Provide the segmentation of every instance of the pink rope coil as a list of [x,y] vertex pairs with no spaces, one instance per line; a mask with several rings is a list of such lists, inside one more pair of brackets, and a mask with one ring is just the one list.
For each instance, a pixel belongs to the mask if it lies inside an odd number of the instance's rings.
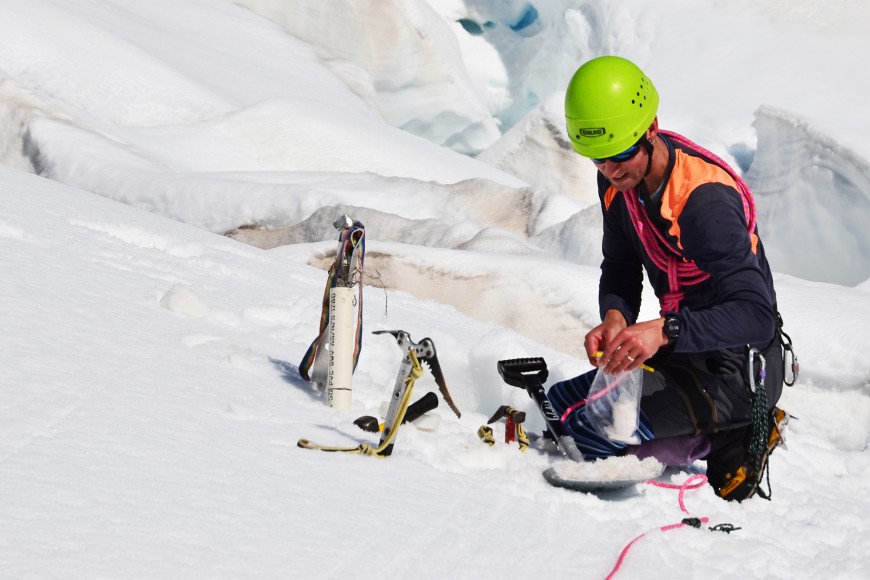
[[[661,312],[678,311],[680,303],[684,297],[683,287],[699,284],[711,276],[699,269],[694,262],[686,261],[682,255],[654,225],[640,203],[638,191],[633,189],[623,193],[632,222],[648,256],[657,267],[668,275],[669,290],[660,300]],[[757,215],[755,203],[749,187],[726,162],[711,152],[682,136],[668,131],[660,132],[676,143],[704,157],[724,170],[734,181],[741,195],[743,208],[749,234],[755,232]]]

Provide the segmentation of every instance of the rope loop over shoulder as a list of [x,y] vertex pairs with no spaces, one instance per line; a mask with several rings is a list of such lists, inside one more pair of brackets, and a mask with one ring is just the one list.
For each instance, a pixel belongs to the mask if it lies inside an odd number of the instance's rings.
[[[677,248],[655,227],[641,203],[637,189],[633,189],[623,194],[631,220],[648,256],[657,267],[668,274],[669,292],[662,297],[660,303],[661,312],[677,312],[684,295],[681,289],[685,286],[696,285],[709,279],[710,275],[702,270],[692,261],[685,260],[682,252]],[[756,206],[748,185],[725,161],[709,151],[677,133],[661,130],[660,133],[682,147],[694,152],[724,170],[734,181],[741,196],[748,233],[753,236],[756,228]]]

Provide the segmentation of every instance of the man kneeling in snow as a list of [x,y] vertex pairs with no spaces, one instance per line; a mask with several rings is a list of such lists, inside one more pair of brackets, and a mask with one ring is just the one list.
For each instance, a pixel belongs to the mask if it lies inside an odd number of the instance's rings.
[[[659,96],[652,83],[636,65],[617,56],[592,59],[577,70],[567,88],[565,107],[568,133],[575,151],[596,164],[604,224],[599,299],[602,322],[585,336],[585,349],[596,370],[553,386],[547,396],[560,415],[573,408],[564,424],[587,459],[631,452],[643,457],[654,456],[668,465],[706,459],[708,481],[722,498],[739,501],[755,494],[770,451],[778,445],[788,414],[775,407],[783,387],[783,350],[771,272],[756,227],[754,201],[748,187],[724,161],[680,135],[659,129],[657,114]],[[583,405],[596,371],[613,375],[636,370],[643,373],[637,446],[602,438],[590,424]],[[659,318],[638,322],[644,269],[660,303]]]

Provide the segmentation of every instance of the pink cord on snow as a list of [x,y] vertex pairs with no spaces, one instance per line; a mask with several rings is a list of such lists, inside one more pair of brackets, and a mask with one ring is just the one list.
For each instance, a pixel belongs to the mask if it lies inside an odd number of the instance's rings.
[[706,475],[700,474],[694,474],[688,478],[684,483],[680,485],[670,484],[653,480],[650,480],[644,483],[658,487],[669,489],[679,489],[679,494],[678,498],[680,508],[684,513],[689,514],[684,502],[684,496],[686,491],[700,488],[707,483],[707,479]]
[[[679,489],[679,502],[680,508],[686,515],[690,513],[685,506],[684,499],[684,495],[687,490],[697,489],[703,486],[707,481],[707,476],[700,474],[695,474],[687,478],[683,484],[679,485],[669,484],[652,480],[645,482],[650,485],[670,489]],[[605,580],[611,580],[619,570],[629,550],[637,541],[646,536],[650,532],[644,532],[629,542],[621,552],[615,565]],[[685,520],[679,523],[671,524],[657,529],[662,532],[677,529],[690,524]],[[697,519],[704,524],[709,523],[709,518],[702,517]]]

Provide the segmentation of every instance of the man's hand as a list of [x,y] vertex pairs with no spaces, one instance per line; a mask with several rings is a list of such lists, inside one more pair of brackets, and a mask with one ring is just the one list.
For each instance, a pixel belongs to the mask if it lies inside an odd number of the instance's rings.
[[622,331],[628,327],[627,322],[620,311],[616,310],[608,310],[605,314],[603,322],[599,325],[591,330],[585,337],[585,347],[589,361],[594,367],[599,367],[601,359],[595,354],[602,352],[611,341]]
[[[597,343],[602,354],[597,366],[604,369],[608,374],[615,375],[625,371],[630,371],[637,368],[656,353],[660,348],[669,342],[663,331],[664,317],[640,323],[629,326],[625,326],[623,318],[623,327],[606,340]],[[604,323],[589,333],[586,340],[587,353],[591,355],[596,351],[589,351],[590,342],[590,336],[600,328],[607,325],[607,318]],[[601,336],[607,336],[604,329]],[[615,328],[611,324],[610,329]]]

